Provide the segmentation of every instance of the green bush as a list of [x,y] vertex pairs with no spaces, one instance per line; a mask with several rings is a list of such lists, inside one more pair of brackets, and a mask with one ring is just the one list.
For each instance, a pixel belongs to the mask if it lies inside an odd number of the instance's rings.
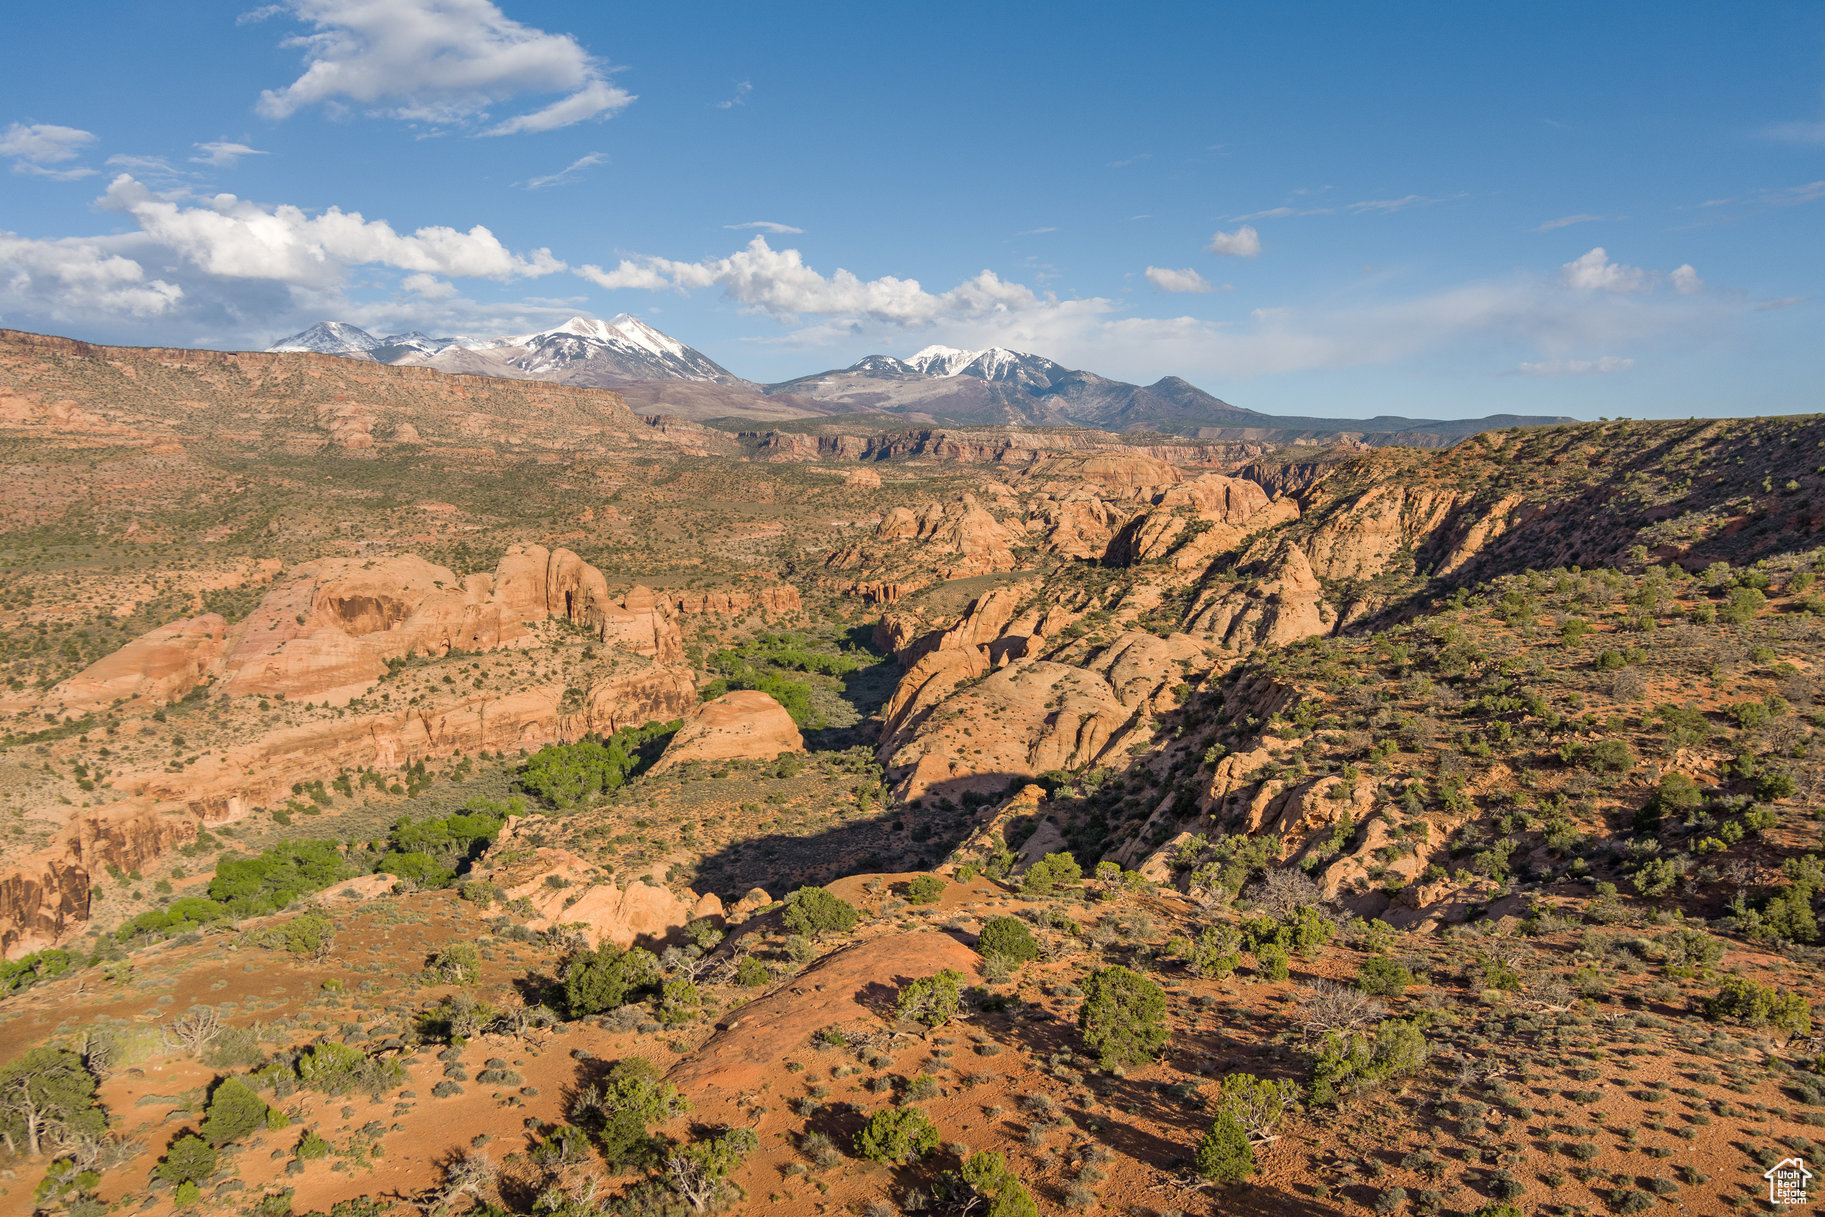
[[1039,1217],[1037,1206],[1027,1188],[1007,1167],[1003,1155],[992,1151],[982,1151],[963,1161],[960,1178],[978,1197],[990,1201],[985,1217]]
[[67,951],[57,948],[51,948],[25,955],[15,960],[0,960],[0,995],[23,990],[41,981],[55,978],[69,969],[74,961]]
[[1720,621],[1731,624],[1741,624],[1753,620],[1766,606],[1766,597],[1762,591],[1753,587],[1736,587],[1729,591],[1717,614]]
[[752,955],[743,956],[737,965],[734,974],[735,984],[747,987],[758,987],[770,984],[773,975],[764,962]]
[[1145,1063],[1157,1054],[1168,1039],[1165,994],[1159,985],[1123,966],[1115,965],[1092,972],[1084,982],[1084,998],[1078,1013],[1078,1024],[1084,1048],[1106,1069]]
[[[28,1050],[22,1057],[0,1068],[0,1138],[19,1151],[38,1156],[48,1121],[67,1134],[98,1139],[107,1131],[106,1112],[98,1105],[96,1080],[77,1053],[61,1048],[41,1046]],[[35,1110],[43,1119],[38,1122],[27,1121],[26,1112]]]
[[1311,1097],[1314,1104],[1336,1103],[1343,1094],[1418,1069],[1429,1055],[1429,1046],[1416,1024],[1398,1019],[1388,1019],[1379,1024],[1371,1034],[1327,1032],[1312,1061]]
[[208,892],[210,898],[227,907],[230,915],[237,917],[255,916],[281,909],[300,896],[310,894],[352,876],[353,872],[333,843],[327,840],[281,841],[253,858],[227,858],[218,861]]
[[1794,1034],[1809,1034],[1812,1026],[1810,1005],[1801,994],[1761,985],[1742,977],[1727,977],[1716,994],[1702,1001],[1704,1017],[1714,1021],[1727,1017],[1756,1025],[1771,1025]]
[[517,787],[556,809],[567,810],[620,789],[630,777],[652,765],[682,722],[652,722],[637,728],[624,728],[601,740],[587,740],[545,747],[529,758],[515,782]]
[[210,1097],[200,1129],[201,1136],[213,1147],[217,1148],[240,1141],[267,1123],[269,1106],[240,1078],[231,1076],[218,1083]]
[[1022,878],[1022,890],[1024,894],[1039,896],[1049,895],[1059,886],[1074,884],[1082,879],[1082,869],[1069,852],[1058,851],[1048,854],[1031,865]]
[[1408,986],[1415,982],[1412,973],[1402,964],[1386,956],[1374,956],[1364,961],[1359,967],[1354,986],[1362,992],[1384,997],[1401,997]]
[[194,1184],[213,1175],[217,1167],[217,1150],[200,1136],[188,1132],[178,1135],[169,1145],[165,1156],[153,1172],[160,1178],[172,1184]]
[[614,1064],[600,1085],[582,1087],[572,1108],[572,1119],[596,1137],[598,1148],[608,1165],[619,1170],[655,1163],[663,1146],[649,1131],[653,1125],[667,1122],[688,1111],[689,1104],[672,1085],[663,1081],[657,1067],[645,1058],[629,1057]]
[[638,991],[659,985],[661,975],[658,961],[649,951],[636,947],[621,951],[605,942],[596,949],[577,952],[566,966],[562,981],[566,1011],[573,1020],[625,1005]]
[[937,1128],[917,1107],[906,1106],[877,1111],[855,1136],[855,1151],[862,1159],[895,1165],[922,1157],[937,1147],[940,1138]]
[[334,920],[327,914],[320,912],[307,912],[291,918],[275,926],[269,927],[256,936],[260,945],[308,958],[321,958],[327,955],[333,946],[335,938]]
[[912,980],[901,989],[897,999],[895,1013],[897,1018],[918,1023],[934,1029],[951,1021],[958,1013],[961,1002],[960,984],[964,974],[951,969],[945,969],[931,976]]
[[997,957],[1015,965],[1032,960],[1039,955],[1039,945],[1026,923],[1013,916],[998,916],[987,919],[982,926],[977,943],[977,951],[986,958]]
[[905,897],[908,903],[915,905],[933,904],[940,900],[946,887],[945,881],[940,876],[929,874],[922,874],[907,883],[905,887]]
[[1219,1114],[1198,1145],[1195,1154],[1195,1167],[1200,1177],[1220,1183],[1238,1183],[1254,1174],[1256,1163],[1254,1149],[1245,1131],[1235,1116],[1226,1111]]
[[1184,956],[1189,970],[1200,978],[1221,978],[1231,976],[1241,961],[1241,935],[1229,926],[1206,926],[1190,944]]
[[794,933],[819,941],[828,933],[846,933],[853,930],[859,919],[859,914],[853,905],[837,897],[823,887],[800,887],[788,896],[782,916],[785,925]]

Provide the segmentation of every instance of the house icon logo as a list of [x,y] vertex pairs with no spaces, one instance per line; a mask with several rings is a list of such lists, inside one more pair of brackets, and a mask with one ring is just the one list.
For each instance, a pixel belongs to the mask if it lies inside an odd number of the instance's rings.
[[1802,1205],[1808,1202],[1808,1183],[1813,1176],[1802,1158],[1790,1157],[1778,1163],[1763,1174],[1769,1183],[1769,1202],[1774,1205]]

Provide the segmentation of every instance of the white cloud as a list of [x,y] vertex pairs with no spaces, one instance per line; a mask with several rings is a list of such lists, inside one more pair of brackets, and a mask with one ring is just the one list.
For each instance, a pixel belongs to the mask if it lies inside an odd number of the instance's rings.
[[1207,250],[1212,253],[1253,259],[1260,253],[1261,245],[1257,229],[1245,223],[1233,232],[1226,233],[1221,231],[1214,234]]
[[406,275],[401,282],[402,289],[428,300],[445,300],[453,298],[458,294],[457,288],[452,284],[431,274],[420,272]]
[[736,82],[734,94],[731,98],[714,103],[715,107],[721,109],[730,109],[745,104],[748,97],[752,92],[753,87],[750,81],[744,80]]
[[1145,269],[1145,277],[1159,290],[1171,293],[1208,293],[1218,290],[1229,290],[1231,286],[1226,284],[1220,289],[1215,287],[1194,269],[1173,269],[1150,266]]
[[1563,266],[1560,274],[1566,286],[1579,290],[1637,294],[1652,291],[1652,275],[1645,270],[1610,261],[1604,247],[1595,247],[1585,254]]
[[1292,208],[1288,206],[1280,206],[1233,217],[1239,221],[1247,221],[1268,218],[1285,218],[1299,214]]
[[1633,368],[1635,361],[1631,358],[1606,356],[1593,360],[1582,360],[1578,359],[1521,363],[1515,370],[1522,374],[1537,377],[1553,377],[1569,375],[1602,375],[1626,371]]
[[592,152],[578,158],[564,168],[552,174],[537,176],[529,180],[526,185],[526,189],[539,189],[567,183],[574,180],[584,169],[608,162],[607,154],[600,152]]
[[1669,273],[1668,280],[1675,292],[1682,295],[1692,295],[1704,291],[1704,284],[1691,264],[1683,264]]
[[1581,213],[1556,218],[1541,223],[1532,230],[1537,233],[1543,233],[1582,223],[1601,221],[1619,218],[1613,216]]
[[1361,201],[1347,205],[1346,210],[1353,214],[1360,214],[1372,212],[1389,212],[1401,210],[1411,206],[1430,204],[1439,201],[1427,197],[1410,194],[1397,198]]
[[910,330],[944,324],[1002,324],[1063,309],[1107,311],[1108,301],[1059,301],[985,270],[942,294],[929,292],[916,280],[887,276],[867,281],[841,267],[827,276],[806,265],[798,249],[773,249],[763,236],[755,236],[746,247],[725,258],[689,263],[654,257],[623,259],[612,272],[587,264],[575,272],[600,287],[689,290],[720,286],[726,297],[744,309],[794,324],[804,315],[845,319],[834,329],[827,323],[818,333],[851,332],[865,323]]
[[758,220],[724,225],[724,230],[756,230],[777,235],[796,235],[805,232],[802,228],[774,221]]
[[136,261],[107,250],[100,241],[79,238],[44,240],[25,239],[0,231],[0,317],[18,311],[55,320],[68,320],[96,312],[144,318],[170,311],[183,295],[181,288],[161,280],[147,278],[143,267]]
[[315,216],[291,205],[266,206],[225,194],[214,195],[199,206],[184,206],[180,196],[156,195],[130,176],[120,175],[102,198],[103,207],[131,216],[147,239],[212,276],[270,280],[305,286],[339,285],[353,266],[373,265],[424,273],[497,279],[547,275],[566,268],[544,248],[523,256],[509,252],[487,228],[478,225],[465,232],[442,226],[426,226],[409,235],[399,234],[384,220],[367,221],[360,213],[331,208]]
[[192,163],[206,164],[213,167],[226,168],[235,166],[241,157],[269,155],[267,153],[239,142],[218,141],[194,144],[199,154],[189,158]]
[[73,180],[95,174],[96,170],[78,166],[53,168],[75,159],[83,148],[95,141],[96,136],[86,130],[50,124],[23,124],[14,122],[0,136],[0,155],[13,160],[12,172],[61,180]]
[[1031,236],[1048,234],[1059,231],[1056,226],[1044,226],[1026,230],[1022,230],[1016,233],[1017,236]]
[[[289,0],[282,10],[277,5],[256,12],[261,18],[285,10],[315,29],[284,44],[304,50],[305,71],[286,88],[263,91],[257,109],[268,118],[283,119],[310,105],[323,104],[334,109],[353,104],[374,113],[427,124],[482,125],[479,134],[500,135],[551,130],[618,113],[636,98],[608,80],[606,67],[569,35],[547,33],[509,19],[489,0]],[[525,94],[566,94],[542,109],[491,122],[489,108]]]

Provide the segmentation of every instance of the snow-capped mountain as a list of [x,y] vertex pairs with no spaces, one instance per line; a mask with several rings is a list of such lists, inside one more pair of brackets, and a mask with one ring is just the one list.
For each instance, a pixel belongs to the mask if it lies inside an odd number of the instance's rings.
[[365,359],[373,358],[369,353],[389,340],[378,338],[361,328],[348,323],[328,321],[318,323],[267,348],[268,352],[309,352]]
[[1068,368],[1042,356],[996,347],[974,350],[933,345],[905,359],[873,354],[847,367],[768,387],[767,391],[820,401],[838,409],[884,411],[966,422],[1099,426],[1119,429],[1252,420],[1261,417],[1228,404],[1178,378],[1167,377],[1145,388]]
[[608,321],[579,316],[547,331],[489,339],[434,338],[417,331],[380,337],[345,322],[322,322],[266,348],[272,352],[316,352],[398,365],[427,366],[449,371],[584,385],[606,385],[671,380],[747,385],[701,353],[624,313]]

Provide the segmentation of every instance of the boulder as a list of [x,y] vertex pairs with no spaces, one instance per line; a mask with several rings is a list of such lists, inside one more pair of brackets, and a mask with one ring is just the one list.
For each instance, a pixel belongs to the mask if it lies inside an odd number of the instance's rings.
[[673,738],[651,772],[661,772],[692,760],[767,759],[804,750],[803,738],[788,712],[772,697],[754,690],[737,690],[699,706]]

